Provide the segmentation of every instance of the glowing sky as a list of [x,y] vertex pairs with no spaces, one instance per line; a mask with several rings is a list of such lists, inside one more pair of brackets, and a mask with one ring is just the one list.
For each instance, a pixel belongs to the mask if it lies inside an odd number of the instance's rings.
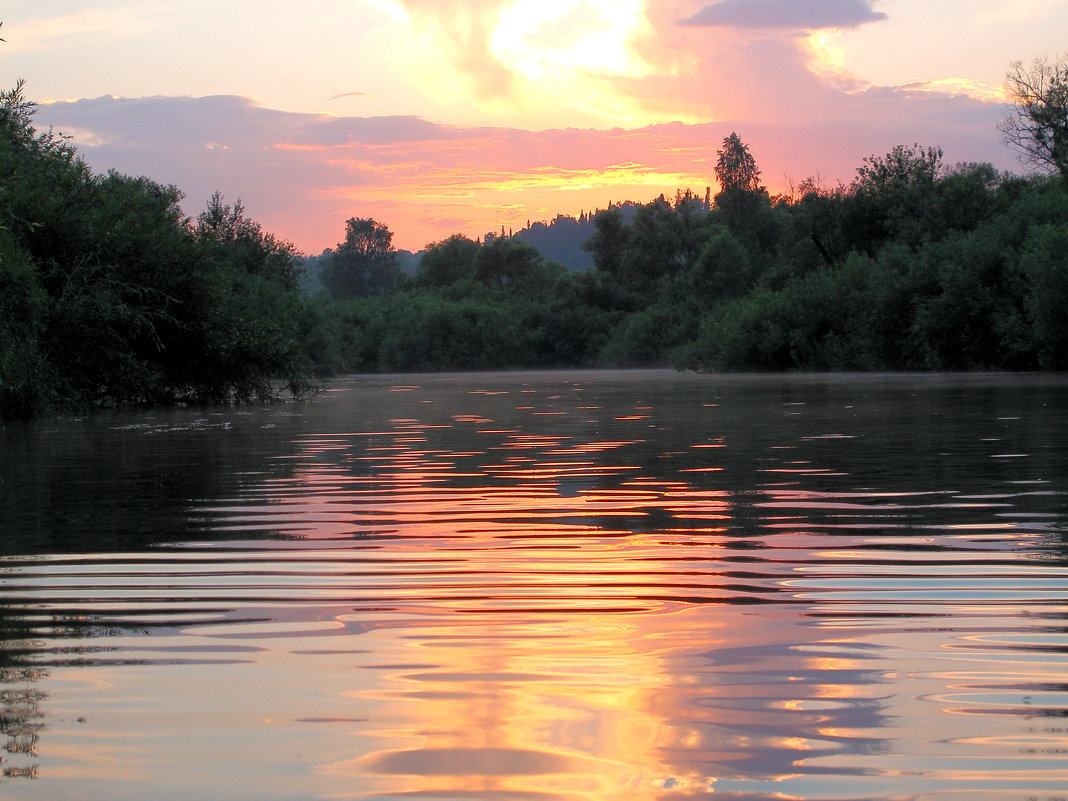
[[457,232],[471,235],[606,206],[609,201],[646,200],[687,187],[704,194],[722,137],[736,130],[749,145],[772,192],[811,176],[848,183],[864,156],[884,153],[897,144],[939,145],[948,161],[989,161],[1004,169],[1019,168],[995,127],[1003,112],[1001,88],[1011,61],[1061,53],[1068,28],[1068,0],[452,0],[152,0],[8,0],[4,7],[0,65],[7,86],[25,77],[29,97],[41,103],[37,124],[69,133],[89,164],[176,184],[186,193],[186,212],[196,214],[215,190],[243,204],[265,228],[312,254],[338,243],[347,217],[375,217],[395,231],[395,245],[413,250]]

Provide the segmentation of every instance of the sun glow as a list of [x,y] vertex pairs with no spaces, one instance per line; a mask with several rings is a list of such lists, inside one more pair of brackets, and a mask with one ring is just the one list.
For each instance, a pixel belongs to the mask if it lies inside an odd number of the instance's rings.
[[564,114],[560,121],[553,120],[550,125],[571,124],[568,120],[576,115],[607,120],[614,124],[641,125],[665,121],[673,115],[653,115],[634,100],[620,95],[616,82],[648,77],[657,71],[639,52],[640,44],[652,35],[643,0],[512,0],[500,9],[495,26],[488,34],[487,48],[494,60],[511,74],[513,91],[507,102],[540,109],[557,108]]
[[491,36],[490,49],[509,68],[531,79],[538,79],[577,72],[633,77],[650,74],[651,67],[634,52],[633,42],[647,30],[643,0],[515,0],[501,11],[498,26]]
[[807,68],[818,77],[845,86],[853,85],[858,83],[857,77],[847,69],[844,49],[841,45],[842,32],[835,30],[821,30],[813,32],[799,42],[807,55]]
[[364,3],[374,8],[394,21],[406,24],[410,23],[410,18],[404,5],[396,0],[363,0]]

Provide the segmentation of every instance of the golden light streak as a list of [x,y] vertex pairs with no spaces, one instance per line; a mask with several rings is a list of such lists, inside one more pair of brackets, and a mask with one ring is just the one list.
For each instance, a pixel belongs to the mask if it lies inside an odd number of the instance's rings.
[[659,172],[643,165],[616,165],[606,168],[570,169],[548,166],[517,173],[494,171],[473,172],[467,168],[439,169],[432,173],[406,179],[395,175],[401,170],[392,169],[395,165],[384,168],[369,162],[362,161],[352,165],[359,169],[370,170],[398,177],[397,183],[390,185],[343,187],[332,191],[344,197],[393,197],[400,186],[406,184],[417,186],[421,190],[407,196],[426,199],[436,199],[444,197],[470,197],[487,192],[516,192],[533,189],[560,191],[620,186],[639,187],[681,186],[694,185],[704,177],[674,172]]
[[714,141],[678,149],[675,129],[613,130],[608,140],[599,142],[583,130],[556,130],[543,135],[508,129],[492,135],[443,127],[425,132],[429,137],[395,143],[367,143],[351,140],[312,145],[284,139],[269,146],[275,150],[292,152],[294,158],[308,161],[311,169],[327,163],[336,177],[328,186],[314,190],[314,203],[339,209],[336,216],[371,216],[386,221],[395,232],[407,229],[421,238],[415,241],[396,239],[397,246],[415,251],[427,243],[458,232],[476,238],[503,225],[521,228],[526,220],[544,220],[557,214],[576,216],[623,201],[647,202],[661,194],[672,197],[679,188],[691,188],[699,194],[711,182],[709,165],[700,152],[714,149]]
[[985,102],[1008,103],[1011,99],[1005,86],[994,87],[979,81],[962,77],[947,77],[933,80],[905,84],[901,87],[907,91],[956,95],[962,95]]

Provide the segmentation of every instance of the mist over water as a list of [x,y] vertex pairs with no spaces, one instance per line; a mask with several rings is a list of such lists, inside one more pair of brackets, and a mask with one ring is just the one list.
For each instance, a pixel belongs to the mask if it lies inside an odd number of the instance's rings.
[[312,404],[115,412],[6,428],[0,451],[0,799],[655,799],[1061,799],[1068,784],[1068,443],[1068,377],[1061,375],[853,375],[721,376],[644,371],[378,376],[343,379]]

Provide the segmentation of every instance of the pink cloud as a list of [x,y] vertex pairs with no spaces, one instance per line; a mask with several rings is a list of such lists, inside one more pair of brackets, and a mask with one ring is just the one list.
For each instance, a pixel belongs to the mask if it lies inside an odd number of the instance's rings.
[[[80,152],[96,170],[116,169],[178,186],[187,194],[187,213],[196,214],[216,189],[230,199],[242,198],[250,214],[271,231],[313,254],[338,243],[347,217],[374,217],[390,226],[400,247],[414,250],[458,231],[474,237],[504,226],[520,228],[527,220],[577,213],[627,199],[643,202],[683,187],[702,192],[712,181],[712,164],[723,137],[735,129],[749,145],[773,191],[817,172],[830,182],[851,180],[863,157],[915,142],[943,146],[947,161],[992,161],[1004,169],[1016,163],[1001,143],[996,126],[1002,107],[962,96],[877,88],[845,96],[810,84],[797,102],[782,96],[782,114],[747,120],[744,116],[701,124],[670,123],[631,130],[560,129],[536,132],[512,128],[445,126],[416,117],[340,117],[272,111],[241,97],[98,99],[42,105],[37,123],[78,132]],[[752,81],[740,79],[736,103],[745,108],[745,90]],[[805,100],[819,106],[805,113]]]

